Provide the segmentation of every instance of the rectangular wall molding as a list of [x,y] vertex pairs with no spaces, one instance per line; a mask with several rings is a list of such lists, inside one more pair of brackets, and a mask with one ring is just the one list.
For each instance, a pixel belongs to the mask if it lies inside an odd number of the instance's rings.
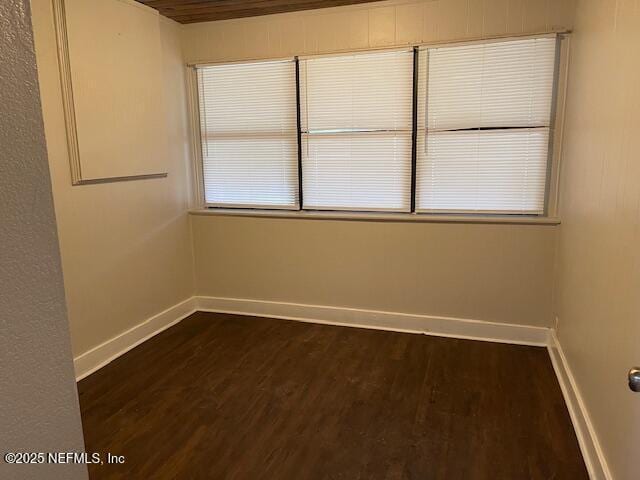
[[[109,84],[118,81],[127,85],[137,85],[137,89],[117,95],[115,106],[112,98],[105,110],[105,105],[97,106],[94,98],[87,100],[87,88],[91,90],[93,83],[105,73],[99,70],[98,63],[87,62],[87,57],[95,58],[95,52],[77,48],[82,44],[84,30],[73,29],[79,20],[95,22],[94,28],[89,29],[101,44],[112,44],[116,39],[136,35],[136,48],[143,49],[146,57],[144,65],[158,73],[162,67],[160,38],[158,22],[160,17],[157,11],[132,0],[122,0],[118,3],[101,5],[102,11],[90,17],[82,16],[73,0],[52,0],[58,59],[58,64],[72,185],[88,185],[126,181],[157,179],[167,177],[166,164],[156,165],[157,152],[165,151],[161,145],[153,152],[135,152],[138,157],[145,158],[147,163],[153,161],[153,165],[137,166],[129,173],[130,161],[120,159],[123,150],[101,153],[102,157],[111,160],[107,163],[119,166],[112,172],[106,173],[96,164],[97,152],[107,150],[103,144],[98,148],[90,142],[97,142],[93,137],[86,138],[87,124],[99,130],[105,124],[109,124],[113,138],[122,138],[123,127],[114,124],[161,122],[163,104],[158,105],[159,92],[155,92],[147,80],[149,73],[145,71],[132,72],[131,64],[138,66],[138,56],[125,50],[119,54],[123,62],[129,61],[129,68],[122,68],[124,75],[110,76]],[[130,8],[128,15],[136,15],[135,22],[125,26],[117,23],[123,14],[123,8]],[[146,105],[146,109],[129,109],[129,102],[123,95],[136,95],[136,100]],[[154,136],[155,123],[133,133],[137,138],[144,134]],[[99,111],[118,115],[112,119],[94,118],[94,110]],[[157,40],[147,45],[142,43],[142,39],[152,34],[157,34]],[[96,31],[95,25],[110,25],[109,21],[120,26]],[[146,110],[153,112],[145,122],[136,117]],[[75,52],[74,63],[84,73],[79,77],[72,65],[72,52]],[[89,141],[91,155],[82,155],[88,149],[80,147]],[[143,27],[147,29],[145,35],[139,34]],[[95,7],[91,5],[86,12],[92,12]],[[103,98],[111,98],[108,94],[102,93]],[[120,142],[130,148],[130,142]],[[78,78],[82,80],[81,84],[74,83]],[[79,141],[85,131],[84,142]],[[93,115],[86,115],[88,108]],[[125,52],[130,58],[122,58]],[[154,63],[148,60],[154,55]],[[142,89],[146,95],[139,96]],[[110,12],[105,19],[104,12]],[[79,130],[78,125],[86,125]],[[103,63],[108,64],[109,57]]]
[[589,415],[573,375],[557,337],[555,330],[550,330],[549,335],[548,351],[567,406],[589,475],[591,480],[613,480]]

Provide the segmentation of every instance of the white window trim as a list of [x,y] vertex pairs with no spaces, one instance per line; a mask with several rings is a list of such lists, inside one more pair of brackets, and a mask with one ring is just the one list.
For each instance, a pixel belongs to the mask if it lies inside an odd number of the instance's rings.
[[545,225],[557,225],[561,223],[559,218],[555,217],[530,215],[466,215],[438,214],[410,213],[368,212],[339,211],[285,210],[247,209],[207,208],[195,208],[188,211],[190,215],[202,216],[243,217],[324,220],[368,221],[387,222],[434,223],[487,224]]
[[296,57],[263,58],[231,61],[188,63],[186,67],[188,102],[189,127],[191,140],[192,176],[193,190],[189,214],[194,215],[310,219],[323,219],[369,221],[388,221],[430,223],[510,224],[557,225],[561,223],[560,217],[559,192],[568,77],[571,30],[533,34],[507,35],[457,41],[418,43],[414,45],[361,49],[314,55],[300,55],[299,59],[320,56],[362,53],[379,50],[394,51],[415,47],[432,47],[524,39],[557,36],[560,41],[557,78],[554,88],[554,100],[555,108],[552,131],[552,142],[549,160],[549,180],[546,193],[546,213],[539,215],[498,214],[494,215],[465,213],[460,214],[404,213],[399,212],[385,213],[350,211],[283,210],[274,209],[228,208],[210,205],[205,203],[203,164],[201,146],[200,125],[196,68],[200,66],[241,63],[253,63],[265,61],[290,60]]

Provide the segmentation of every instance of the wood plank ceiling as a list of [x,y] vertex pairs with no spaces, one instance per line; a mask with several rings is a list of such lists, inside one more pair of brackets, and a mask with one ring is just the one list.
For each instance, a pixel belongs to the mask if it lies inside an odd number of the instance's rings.
[[183,24],[272,14],[296,11],[331,7],[369,2],[378,0],[137,0],[140,2],[159,11],[163,15]]

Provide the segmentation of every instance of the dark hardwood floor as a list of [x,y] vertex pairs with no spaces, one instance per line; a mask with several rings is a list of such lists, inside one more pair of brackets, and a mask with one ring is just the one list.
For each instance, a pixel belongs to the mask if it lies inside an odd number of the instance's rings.
[[90,466],[91,479],[425,479],[510,479],[588,479],[564,401],[546,350],[540,348],[310,324],[262,318],[198,313],[150,340],[78,383],[87,451],[125,455],[125,465]]

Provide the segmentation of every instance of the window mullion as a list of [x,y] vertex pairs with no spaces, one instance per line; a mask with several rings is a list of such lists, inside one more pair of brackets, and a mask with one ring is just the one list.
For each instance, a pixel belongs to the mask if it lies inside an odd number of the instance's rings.
[[418,47],[413,47],[413,77],[412,122],[411,168],[411,180],[410,193],[411,197],[410,206],[410,212],[415,214],[416,200],[416,173],[417,151],[417,141],[418,101],[418,80],[419,52]]
[[300,68],[298,55],[294,58],[295,66],[295,76],[296,98],[297,137],[298,167],[298,194],[299,210],[303,210],[303,201],[302,156],[302,140],[301,111],[300,103],[301,99],[300,90]]

